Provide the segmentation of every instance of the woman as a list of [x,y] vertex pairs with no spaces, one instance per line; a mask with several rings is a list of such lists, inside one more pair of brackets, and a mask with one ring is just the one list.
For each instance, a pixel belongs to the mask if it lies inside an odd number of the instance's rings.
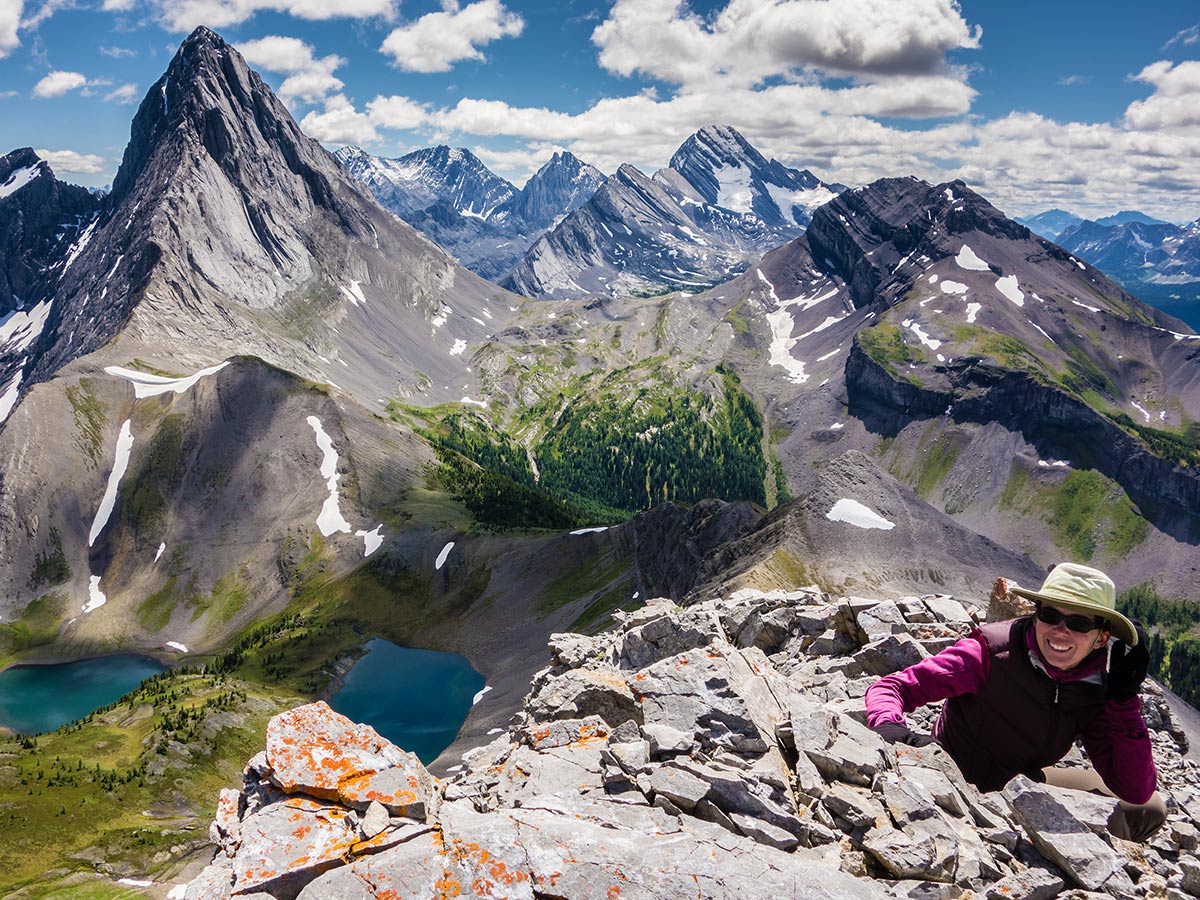
[[[931,740],[908,729],[903,715],[931,702],[946,700],[931,736],[951,755],[967,779],[983,791],[997,791],[1018,774],[1063,787],[1105,793],[1120,799],[1107,825],[1111,833],[1126,840],[1145,841],[1166,821],[1165,803],[1156,790],[1157,777],[1138,693],[1150,661],[1139,627],[1115,610],[1115,586],[1102,571],[1066,562],[1052,568],[1039,592],[1014,587],[1013,592],[1035,602],[1034,615],[985,625],[941,653],[874,683],[866,693],[867,724],[889,741],[921,745]],[[1095,769],[1052,768],[1071,748],[1079,737]]]

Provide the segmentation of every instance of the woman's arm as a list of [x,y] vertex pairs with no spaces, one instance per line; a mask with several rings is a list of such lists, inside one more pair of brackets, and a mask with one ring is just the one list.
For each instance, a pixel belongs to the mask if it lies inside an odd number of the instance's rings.
[[901,671],[881,678],[868,688],[865,698],[868,726],[873,727],[884,722],[904,722],[904,714],[927,704],[958,695],[977,691],[986,678],[990,665],[990,656],[981,635],[976,632],[939,653]]
[[1149,735],[1141,713],[1141,699],[1135,696],[1125,701],[1108,700],[1103,711],[1082,731],[1080,736],[1093,766],[1108,788],[1119,798],[1131,803],[1139,804],[1147,802],[1157,787],[1157,777]]

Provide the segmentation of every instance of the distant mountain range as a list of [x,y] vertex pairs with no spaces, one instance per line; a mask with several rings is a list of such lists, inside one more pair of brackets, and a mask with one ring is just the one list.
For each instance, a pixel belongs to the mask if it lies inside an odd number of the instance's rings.
[[[1017,217],[1016,221],[1027,226],[1036,233],[1051,240],[1055,240],[1066,231],[1088,220],[1064,210],[1057,208],[1028,217]],[[1126,210],[1092,221],[1098,225],[1106,227],[1136,223],[1148,225],[1162,225],[1171,224],[1139,212]]]
[[601,172],[567,152],[558,152],[519,189],[493,173],[468,149],[443,146],[419,150],[396,159],[379,158],[353,146],[340,149],[333,155],[354,178],[367,186],[383,206],[410,223],[479,275],[497,281],[510,270],[537,237],[591,197],[605,179]]
[[349,146],[334,154],[352,176],[369,187],[381,203],[448,250],[472,270],[526,296],[580,296],[588,294],[657,293],[677,288],[698,289],[730,278],[764,252],[800,234],[815,209],[843,188],[763,157],[740,133],[727,126],[708,126],[686,140],[665,168],[649,178],[630,165],[622,166],[610,180],[569,153],[558,153],[519,190],[492,173],[469,150],[434,147],[390,161]]
[[687,139],[673,156],[668,166],[648,178],[631,165],[623,165],[591,199],[540,238],[502,283],[514,291],[533,296],[571,297],[597,293],[614,295],[702,289],[738,274],[762,253],[802,233],[816,208],[834,197],[841,186],[828,185],[806,170],[795,170],[763,157],[743,136],[728,126],[707,126]]

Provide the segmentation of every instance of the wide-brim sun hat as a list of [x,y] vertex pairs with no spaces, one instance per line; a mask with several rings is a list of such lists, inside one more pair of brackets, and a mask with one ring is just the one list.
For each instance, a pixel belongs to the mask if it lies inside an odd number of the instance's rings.
[[1131,621],[1115,609],[1116,595],[1114,583],[1106,574],[1096,569],[1073,563],[1062,563],[1055,566],[1048,574],[1040,590],[1034,591],[1014,586],[1011,592],[1031,600],[1042,602],[1061,609],[1099,616],[1107,621],[1113,636],[1131,646],[1137,644],[1137,630]]

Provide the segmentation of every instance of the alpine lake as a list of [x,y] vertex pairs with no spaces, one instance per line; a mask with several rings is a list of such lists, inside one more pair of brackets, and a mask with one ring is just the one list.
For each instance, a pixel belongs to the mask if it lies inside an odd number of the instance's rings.
[[[407,648],[377,638],[366,645],[367,652],[346,675],[338,692],[329,701],[330,707],[354,721],[369,724],[385,738],[429,763],[454,740],[478,693],[484,688],[484,679],[464,657],[450,653]],[[28,735],[51,731],[113,702],[138,686],[141,681],[166,669],[158,661],[140,656],[125,654],[59,664],[19,665],[0,672],[0,725]]]

